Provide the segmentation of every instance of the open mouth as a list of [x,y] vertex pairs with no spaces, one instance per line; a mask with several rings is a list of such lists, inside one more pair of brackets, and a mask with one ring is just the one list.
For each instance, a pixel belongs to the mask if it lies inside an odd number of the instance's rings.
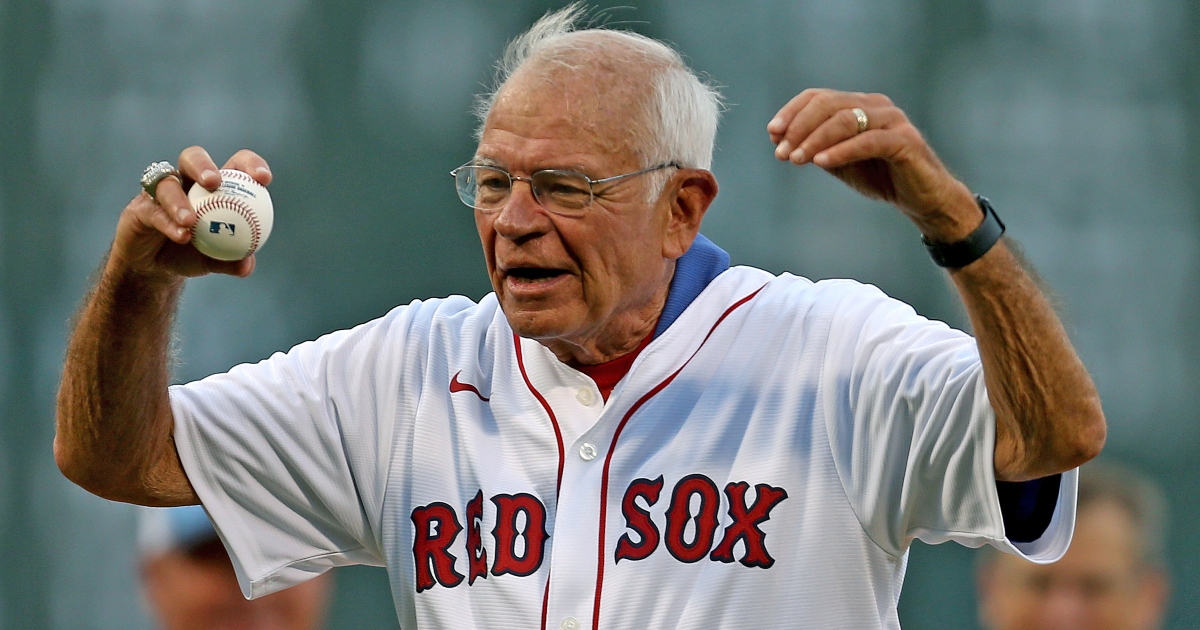
[[506,271],[508,276],[523,282],[535,282],[554,278],[566,274],[566,271],[559,269],[532,267],[516,267]]

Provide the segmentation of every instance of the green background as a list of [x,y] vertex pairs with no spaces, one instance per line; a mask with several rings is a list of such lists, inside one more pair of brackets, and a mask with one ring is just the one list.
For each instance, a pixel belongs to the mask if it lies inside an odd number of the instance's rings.
[[[371,318],[412,299],[460,293],[477,298],[489,291],[471,215],[456,199],[446,172],[472,155],[470,104],[505,42],[555,2],[192,1],[0,0],[0,558],[0,630],[48,628],[149,628],[138,597],[133,551],[135,509],[94,498],[61,478],[51,457],[55,392],[69,323],[111,238],[117,215],[136,191],[140,169],[191,144],[205,145],[218,160],[245,146],[261,152],[273,166],[276,225],[251,279],[206,278],[189,283],[179,318],[177,380],[196,378]],[[876,284],[926,314],[962,326],[965,319],[944,277],[928,260],[912,227],[892,209],[857,197],[813,166],[799,169],[773,160],[764,125],[783,102],[807,86],[886,92],[911,115],[952,170],[993,202],[1061,302],[1063,318],[1100,389],[1111,426],[1106,456],[1139,465],[1164,485],[1172,506],[1170,560],[1175,586],[1169,628],[1183,628],[1200,615],[1200,508],[1193,499],[1200,482],[1197,376],[1200,372],[1197,287],[1200,268],[1197,161],[1200,144],[1200,8],[1187,0],[851,0],[663,1],[604,12],[605,20],[675,43],[694,65],[724,86],[729,103],[713,168],[723,188],[703,230],[741,263],[818,278],[848,276]],[[908,629],[975,627],[971,549],[915,546],[900,610]],[[381,569],[341,570],[333,628],[394,628],[391,599]]]

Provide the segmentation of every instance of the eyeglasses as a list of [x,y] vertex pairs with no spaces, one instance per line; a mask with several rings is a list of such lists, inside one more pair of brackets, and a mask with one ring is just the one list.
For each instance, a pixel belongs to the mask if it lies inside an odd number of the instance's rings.
[[525,181],[530,184],[534,198],[548,211],[565,216],[582,216],[597,195],[594,186],[667,168],[683,168],[676,162],[670,162],[630,173],[594,180],[577,171],[552,169],[536,171],[528,177],[517,177],[498,167],[482,165],[466,164],[450,172],[454,178],[460,200],[468,206],[486,213],[498,212],[510,198],[514,181]]

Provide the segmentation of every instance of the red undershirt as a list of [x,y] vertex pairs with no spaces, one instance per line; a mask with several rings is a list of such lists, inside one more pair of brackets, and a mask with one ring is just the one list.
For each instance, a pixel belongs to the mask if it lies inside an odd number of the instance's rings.
[[636,349],[625,355],[601,364],[577,366],[578,370],[594,380],[605,402],[618,382],[627,374],[638,355],[651,341],[653,337],[653,331],[645,337]]

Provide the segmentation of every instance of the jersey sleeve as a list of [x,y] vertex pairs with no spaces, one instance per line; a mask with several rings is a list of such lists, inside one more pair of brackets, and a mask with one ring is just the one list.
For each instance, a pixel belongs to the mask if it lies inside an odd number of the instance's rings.
[[257,597],[297,584],[340,564],[383,564],[379,522],[394,429],[415,404],[420,385],[424,319],[420,303],[414,303],[353,329],[330,334],[254,364],[238,365],[228,372],[170,388],[176,443],[185,471],[228,550],[245,596]]
[[910,306],[888,297],[873,287],[847,282],[834,288],[837,305],[831,316],[825,368],[828,377],[823,401],[834,458],[846,492],[866,532],[876,544],[892,555],[904,554],[914,537],[933,544],[952,540],[973,547],[989,544],[1038,562],[1053,562],[1067,550],[1074,524],[1077,471],[1063,475],[1050,524],[1037,539],[1016,544],[1008,539],[994,472],[995,416],[987,396],[982,366],[975,340],[969,335],[918,315]]

